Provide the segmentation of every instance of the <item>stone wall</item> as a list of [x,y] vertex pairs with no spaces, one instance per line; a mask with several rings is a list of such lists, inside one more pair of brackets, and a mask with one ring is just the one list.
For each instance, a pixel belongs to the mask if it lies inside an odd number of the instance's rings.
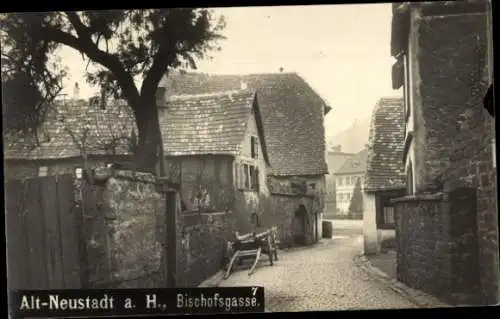
[[[439,188],[443,173],[452,162],[462,157],[467,158],[479,150],[480,139],[485,132],[482,128],[482,100],[488,86],[486,79],[486,13],[479,13],[427,16],[417,11],[412,14],[412,35],[410,39],[412,52],[412,72],[413,85],[412,108],[414,112],[415,138],[417,158],[414,164],[417,190],[425,190],[431,187]],[[475,118],[468,121],[467,117]]]
[[178,238],[178,246],[177,250],[179,257],[177,264],[177,287],[196,287],[204,280],[218,271],[227,263],[226,248],[227,241],[232,238],[234,227],[231,213],[219,212],[221,213],[194,213],[180,214],[178,221],[179,221],[180,236]]
[[313,214],[313,199],[310,197],[306,197],[297,195],[285,194],[279,194],[275,193],[271,195],[270,201],[271,209],[273,213],[275,221],[275,225],[277,226],[282,246],[285,247],[289,247],[294,245],[294,241],[292,229],[292,222],[296,211],[303,204],[307,212],[306,231],[305,230],[306,240],[306,244],[313,244],[316,240],[314,224],[316,223],[315,217]]
[[105,168],[95,169],[92,181],[81,180],[75,191],[81,192],[83,218],[81,224],[83,246],[80,252],[86,269],[87,280],[90,287],[128,288],[165,287],[165,281],[161,263],[162,253],[167,249],[165,241],[165,196],[157,190],[157,182],[153,175],[128,171],[116,171]]
[[[151,174],[100,168],[94,171],[94,179],[93,183],[82,180],[76,190],[82,189],[82,205],[85,210],[85,220],[82,224],[87,243],[84,248],[89,286],[101,288],[159,288],[166,287],[166,263],[161,262],[168,249],[166,227],[166,198],[162,184]],[[180,211],[180,195],[177,202],[176,232],[176,285],[182,287],[194,287],[222,268],[225,255],[225,245],[234,231],[232,211],[222,212]]]
[[477,227],[482,302],[488,304],[498,303],[500,299],[499,286],[498,216],[496,192],[496,169],[493,164],[492,138],[494,137],[494,121],[483,108],[482,101],[489,83],[489,67],[487,60],[487,30],[485,13],[476,13],[427,16],[421,12],[414,11],[410,41],[413,59],[412,76],[414,91],[412,107],[415,111],[416,151],[420,156],[415,164],[415,179],[418,183],[416,190],[422,192],[440,190],[450,191],[456,188],[467,187],[475,189],[477,193],[476,209],[473,213]]
[[478,262],[478,242],[475,216],[476,202],[476,195],[474,189],[463,188],[455,190],[449,194],[443,193],[432,195],[419,195],[400,198],[393,200],[396,212],[397,273],[398,280],[412,287],[434,295],[446,302],[453,304],[480,304],[480,292]]

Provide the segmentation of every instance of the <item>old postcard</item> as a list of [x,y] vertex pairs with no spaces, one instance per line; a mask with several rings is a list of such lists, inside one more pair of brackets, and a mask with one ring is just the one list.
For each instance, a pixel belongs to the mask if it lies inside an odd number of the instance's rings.
[[[496,155],[494,122],[492,10],[490,0],[257,7],[176,8],[70,12],[7,13],[0,16],[2,40],[2,92],[3,100],[8,287],[13,291],[24,291],[13,298],[34,317],[44,298],[31,291],[44,290],[48,305],[68,312],[51,313],[54,318],[60,315],[89,316],[94,308],[121,315],[112,305],[122,303],[109,289],[183,288],[163,297],[150,292],[139,299],[151,304],[173,297],[160,305],[179,305],[186,312],[242,311],[280,312],[423,308],[498,304],[500,296]],[[86,296],[62,295],[61,289],[94,290]],[[222,287],[248,287],[231,291]]]

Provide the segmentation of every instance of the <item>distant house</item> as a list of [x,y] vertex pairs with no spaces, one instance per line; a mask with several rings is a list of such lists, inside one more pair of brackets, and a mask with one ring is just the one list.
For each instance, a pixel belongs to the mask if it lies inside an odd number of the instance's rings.
[[376,254],[380,252],[381,246],[384,241],[395,237],[395,217],[394,208],[389,200],[405,195],[404,165],[402,161],[404,144],[404,104],[402,98],[381,98],[374,109],[370,131],[364,188],[363,205],[364,209],[363,216],[364,254]]
[[109,105],[104,109],[85,100],[70,99],[65,101],[59,100],[49,107],[44,121],[36,134],[28,135],[12,134],[5,138],[5,153],[6,177],[10,179],[22,179],[50,175],[71,174],[80,175],[85,166],[89,168],[105,166],[112,163],[120,163],[125,164],[133,161],[132,152],[133,142],[130,137],[137,133],[134,118],[126,104],[120,103],[113,105]]
[[[197,73],[171,74],[161,81],[158,95],[167,94],[167,96],[202,94],[234,90],[249,89],[257,91],[262,118],[264,136],[269,156],[270,165],[267,174],[267,180],[274,202],[281,202],[274,206],[274,223],[278,225],[283,241],[291,243],[298,237],[303,236],[305,244],[317,241],[321,234],[321,222],[324,206],[323,195],[325,191],[325,176],[328,172],[325,156],[325,148],[324,117],[330,108],[325,102],[301,77],[294,73],[259,74],[247,75],[210,75]],[[287,197],[283,195],[298,185],[307,185],[308,192],[316,195],[315,205],[302,205],[299,197]],[[292,229],[293,224],[302,226]],[[300,228],[300,236],[295,235]]]
[[341,146],[337,145],[329,150],[327,152],[326,158],[328,166],[329,173],[326,177],[326,184],[325,207],[325,213],[330,214],[335,214],[337,210],[336,183],[335,176],[335,172],[344,164],[347,159],[351,158],[355,154],[351,153],[342,152]]
[[358,179],[361,179],[361,183],[363,184],[364,175],[366,170],[366,166],[367,150],[365,149],[355,154],[346,160],[338,170],[334,173],[336,184],[336,201],[338,213],[340,215],[348,215],[350,202],[353,195],[355,185]]
[[[482,106],[483,99],[492,80],[492,19],[491,1],[467,1],[428,2],[393,4],[393,11],[391,55],[398,60],[393,67],[393,89],[403,88],[405,95],[404,121],[405,125],[404,149],[402,157],[406,175],[408,196],[397,202],[397,209],[401,209],[400,217],[400,252],[397,258],[407,265],[399,270],[398,278],[407,284],[420,287],[444,298],[456,296],[468,296],[467,304],[497,304],[500,299],[500,283],[498,241],[498,213],[496,193],[497,182],[495,150],[494,120]],[[432,204],[438,210],[432,214],[434,221],[426,223],[430,215],[424,212]],[[423,281],[412,276],[416,274],[429,273],[428,277]],[[425,256],[417,264],[407,263],[416,256]],[[419,232],[404,231],[419,226]],[[449,270],[448,264],[454,265],[453,270]]]

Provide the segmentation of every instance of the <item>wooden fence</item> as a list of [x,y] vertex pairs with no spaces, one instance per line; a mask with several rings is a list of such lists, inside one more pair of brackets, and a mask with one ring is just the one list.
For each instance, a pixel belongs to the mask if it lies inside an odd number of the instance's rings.
[[79,253],[80,237],[79,225],[82,212],[75,208],[74,188],[74,175],[58,175],[22,180],[7,180],[5,185],[6,191],[6,224],[8,285],[10,289],[77,289],[82,287],[81,257]]

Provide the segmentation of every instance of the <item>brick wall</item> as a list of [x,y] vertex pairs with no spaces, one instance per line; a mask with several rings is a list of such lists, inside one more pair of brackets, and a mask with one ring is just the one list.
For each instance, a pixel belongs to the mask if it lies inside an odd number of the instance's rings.
[[421,195],[400,198],[393,200],[396,211],[397,272],[398,280],[412,287],[434,295],[446,302],[453,304],[478,304],[480,293],[477,248],[477,232],[475,216],[475,189],[463,188],[455,190],[449,194]]

